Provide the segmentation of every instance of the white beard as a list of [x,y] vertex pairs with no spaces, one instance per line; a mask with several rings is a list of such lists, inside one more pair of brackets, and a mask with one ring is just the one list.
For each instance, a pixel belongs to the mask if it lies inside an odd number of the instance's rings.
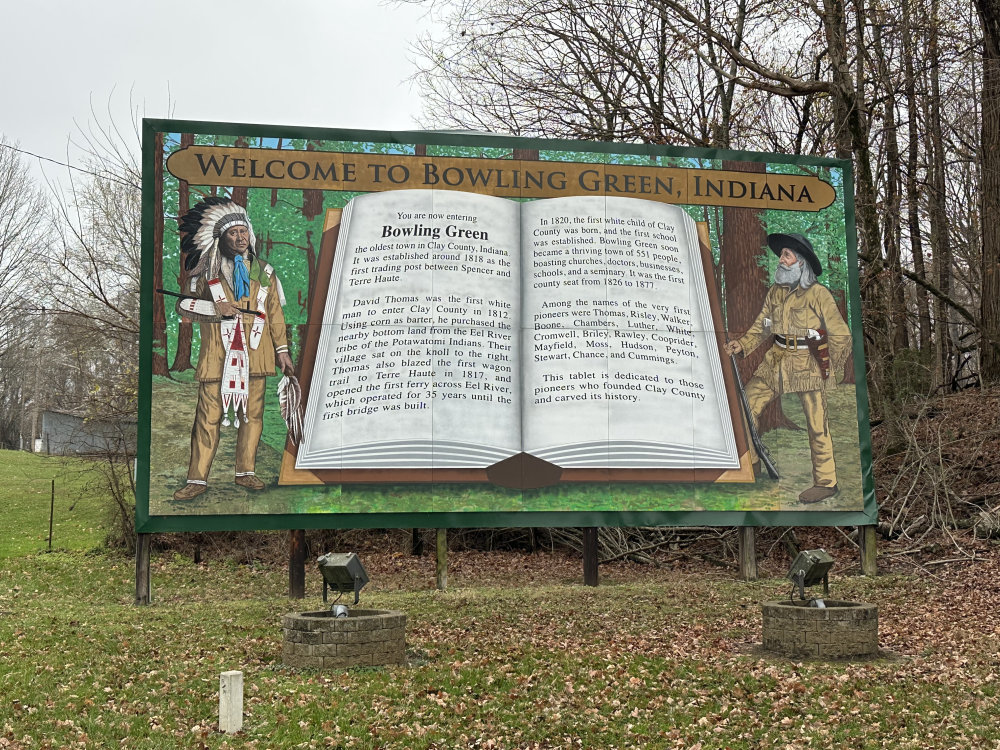
[[802,275],[802,270],[803,262],[799,261],[789,268],[779,263],[775,271],[774,278],[774,282],[778,285],[792,288],[799,285]]

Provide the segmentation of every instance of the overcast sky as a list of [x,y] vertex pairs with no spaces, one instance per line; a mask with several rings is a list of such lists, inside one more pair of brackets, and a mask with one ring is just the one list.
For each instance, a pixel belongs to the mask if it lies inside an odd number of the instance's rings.
[[[111,120],[128,130],[130,101],[146,116],[197,120],[394,130],[415,128],[420,106],[415,87],[407,80],[415,70],[409,45],[431,24],[423,9],[371,0],[173,0],[164,4],[131,0],[51,0],[47,2],[12,2],[4,4],[4,36],[0,51],[0,132],[23,149],[62,161],[66,158],[67,138],[80,126],[95,121],[106,126]],[[60,168],[49,165],[44,168],[50,176]]]

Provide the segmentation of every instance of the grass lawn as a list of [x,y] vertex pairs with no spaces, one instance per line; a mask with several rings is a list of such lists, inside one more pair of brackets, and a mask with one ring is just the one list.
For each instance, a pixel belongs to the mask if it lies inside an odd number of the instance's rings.
[[[132,561],[100,553],[60,552],[0,560],[0,747],[9,748],[550,748],[561,747],[620,748],[982,748],[999,746],[1000,627],[997,623],[999,555],[969,566],[935,568],[935,578],[891,575],[870,579],[834,575],[834,596],[879,604],[881,644],[890,657],[859,663],[794,662],[761,654],[759,601],[787,596],[790,584],[777,578],[750,584],[736,582],[732,571],[704,572],[622,563],[601,566],[601,587],[583,588],[579,560],[552,554],[452,552],[449,592],[434,591],[434,559],[384,551],[363,558],[373,581],[362,594],[362,606],[405,611],[409,665],[325,673],[284,668],[280,661],[282,613],[321,607],[319,574],[309,567],[306,602],[287,601],[285,569],[218,562],[200,565],[174,556],[153,556],[153,606],[134,608]],[[230,737],[217,732],[218,674],[229,669],[244,670],[245,731]]]
[[[0,544],[0,749],[53,748],[601,748],[1000,748],[1000,627],[994,614],[1000,607],[1000,548],[992,546],[977,563],[935,568],[933,576],[887,575],[869,579],[846,575],[854,553],[845,547],[836,552],[832,596],[878,604],[883,658],[855,663],[794,662],[760,653],[760,601],[788,596],[790,583],[780,578],[740,584],[731,570],[615,563],[602,565],[599,588],[581,586],[581,560],[560,554],[451,552],[448,592],[434,591],[435,560],[386,549],[362,556],[372,579],[361,600],[365,608],[399,609],[407,614],[407,666],[323,673],[285,668],[281,662],[281,615],[321,608],[319,575],[309,566],[306,601],[289,602],[285,567],[213,561],[199,565],[171,553],[153,555],[153,605],[135,608],[133,560],[94,549],[101,537],[99,498],[87,492],[82,462],[5,452]],[[244,732],[230,737],[217,732],[219,673],[234,669],[245,672]],[[51,477],[57,480],[55,552],[44,554]]]
[[53,549],[70,550],[87,550],[99,545],[103,539],[104,505],[99,488],[95,484],[92,462],[82,459],[46,456],[17,451],[0,451],[0,524],[0,559],[25,555],[47,549],[53,479],[55,483],[55,498],[53,520]]

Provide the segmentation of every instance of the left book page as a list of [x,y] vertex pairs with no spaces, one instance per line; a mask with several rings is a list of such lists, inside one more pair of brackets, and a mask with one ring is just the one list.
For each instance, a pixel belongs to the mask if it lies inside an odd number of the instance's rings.
[[519,204],[504,198],[446,191],[402,190],[362,195],[353,199],[344,209],[305,414],[305,438],[295,462],[296,469],[463,468],[487,467],[521,451],[520,391]]

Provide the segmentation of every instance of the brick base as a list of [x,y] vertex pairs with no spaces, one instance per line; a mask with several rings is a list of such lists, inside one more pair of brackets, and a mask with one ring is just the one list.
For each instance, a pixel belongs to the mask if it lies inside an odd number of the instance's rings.
[[339,669],[361,666],[374,666],[405,663],[405,613],[394,611],[351,609],[347,617],[338,618],[325,611],[286,614],[282,619],[284,635],[282,661],[287,666],[300,668]]
[[841,601],[825,600],[826,609],[806,606],[806,602],[776,601],[762,603],[764,649],[792,658],[828,658],[833,659],[872,656],[878,653],[878,618],[876,605]]

